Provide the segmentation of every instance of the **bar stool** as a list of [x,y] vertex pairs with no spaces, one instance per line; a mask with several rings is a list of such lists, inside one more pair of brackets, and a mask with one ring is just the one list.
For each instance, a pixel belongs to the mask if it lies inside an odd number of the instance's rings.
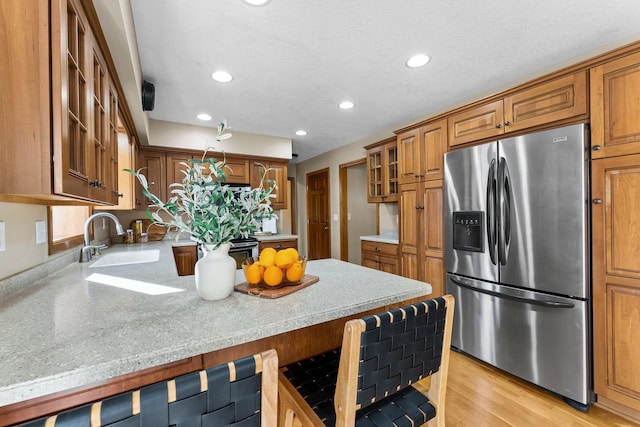
[[444,409],[454,304],[454,297],[447,295],[400,308],[350,321],[345,324],[342,347],[338,349],[281,368],[279,375],[280,406],[279,411],[280,425],[289,426],[418,426],[427,423],[431,426],[445,426]]
[[264,352],[200,371],[186,374],[169,381],[163,381],[132,391],[116,395],[94,403],[85,405],[20,425],[31,427],[149,427],[231,426],[254,427],[264,426],[275,427],[277,423],[277,375],[278,365],[276,350],[269,350]]

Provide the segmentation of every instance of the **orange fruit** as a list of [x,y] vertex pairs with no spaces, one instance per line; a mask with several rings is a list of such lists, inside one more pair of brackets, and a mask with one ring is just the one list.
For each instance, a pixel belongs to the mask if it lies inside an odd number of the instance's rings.
[[294,248],[288,248],[284,250],[288,251],[291,255],[294,263],[295,262],[299,260],[299,252]]
[[274,248],[265,248],[260,252],[259,257],[259,261],[262,266],[267,267],[274,265],[275,261],[276,251]]
[[275,265],[278,267],[285,269],[289,268],[296,260],[292,258],[292,253],[286,250],[281,250],[276,253],[275,260]]
[[264,268],[260,264],[254,263],[246,267],[245,274],[248,283],[254,285],[259,283],[262,279]]
[[283,271],[278,267],[272,265],[267,267],[264,273],[264,277],[263,278],[265,283],[269,286],[277,286],[282,282],[283,278]]
[[303,271],[302,264],[299,262],[294,262],[286,271],[286,277],[289,282],[296,282],[300,281],[303,275]]

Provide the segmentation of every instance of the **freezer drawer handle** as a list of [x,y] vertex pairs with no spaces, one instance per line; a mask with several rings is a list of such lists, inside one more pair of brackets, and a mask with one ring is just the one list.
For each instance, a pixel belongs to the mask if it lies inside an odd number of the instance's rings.
[[477,288],[454,278],[450,278],[454,283],[462,287],[475,291],[493,296],[530,304],[537,305],[550,308],[573,308],[575,304],[569,303],[550,301],[544,301],[510,295],[488,290]]

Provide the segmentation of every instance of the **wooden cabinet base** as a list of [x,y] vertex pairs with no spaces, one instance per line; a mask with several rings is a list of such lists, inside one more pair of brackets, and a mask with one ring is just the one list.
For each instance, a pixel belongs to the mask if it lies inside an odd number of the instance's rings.
[[598,396],[595,405],[609,411],[626,418],[635,423],[640,423],[640,410],[635,410],[626,406],[620,404],[616,402],[600,396]]
[[179,276],[191,275],[195,275],[195,265],[197,261],[197,247],[194,245],[190,245],[186,246],[175,246],[171,248],[173,253],[177,271]]
[[398,256],[398,244],[386,243],[362,240],[361,243],[361,265],[378,270],[394,274],[399,274],[400,272]]
[[289,248],[293,248],[297,250],[298,242],[297,238],[293,239],[271,240],[263,241],[259,241],[259,245],[258,250],[261,251],[266,248],[272,248],[276,250],[286,249]]

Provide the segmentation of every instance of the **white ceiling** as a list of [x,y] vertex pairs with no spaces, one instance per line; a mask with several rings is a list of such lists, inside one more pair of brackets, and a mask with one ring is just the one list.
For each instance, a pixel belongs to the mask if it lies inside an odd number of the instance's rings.
[[[237,131],[292,138],[295,163],[372,135],[391,131],[618,46],[640,39],[640,0],[519,0],[469,0],[447,1],[423,0],[272,0],[266,7],[252,7],[240,0],[130,0],[143,77],[156,85],[155,109],[148,115],[153,119],[197,125],[215,126],[223,117]],[[416,52],[431,55],[432,61],[421,69],[408,69],[403,63]],[[216,83],[209,76],[218,68],[230,72],[235,79],[229,84]],[[357,104],[353,110],[339,110],[336,105],[347,98]],[[194,117],[204,111],[215,118],[207,124]],[[309,133],[302,138],[294,134],[300,128]]]

